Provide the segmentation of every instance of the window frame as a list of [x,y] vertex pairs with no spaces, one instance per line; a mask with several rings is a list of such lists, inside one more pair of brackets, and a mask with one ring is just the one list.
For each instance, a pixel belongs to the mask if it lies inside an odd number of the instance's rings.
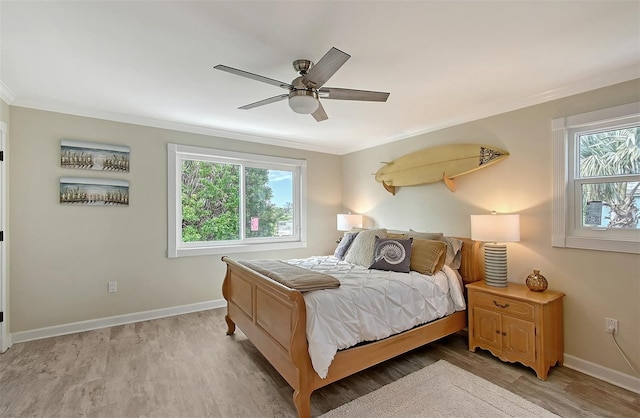
[[[168,143],[167,151],[168,175],[168,239],[167,254],[168,258],[188,256],[209,255],[302,248],[307,248],[306,172],[306,160],[215,149]],[[183,160],[193,160],[227,164],[237,164],[243,167],[279,170],[292,172],[294,220],[294,236],[242,238],[240,240],[213,242],[182,242],[182,212],[181,169]],[[240,208],[240,234],[244,237],[245,227],[245,208],[243,203]],[[241,169],[240,193],[244,196],[245,190],[245,180],[244,169]]]
[[[604,130],[612,130],[640,123],[640,101],[628,104],[552,120],[553,154],[553,201],[552,246],[557,247],[585,249],[640,254],[640,229],[631,230],[595,227],[582,227],[581,198],[580,186],[585,183],[594,182],[594,178],[582,178],[578,176],[579,153],[576,136],[577,133],[600,132]],[[629,181],[630,175],[607,177],[596,177],[595,182]]]

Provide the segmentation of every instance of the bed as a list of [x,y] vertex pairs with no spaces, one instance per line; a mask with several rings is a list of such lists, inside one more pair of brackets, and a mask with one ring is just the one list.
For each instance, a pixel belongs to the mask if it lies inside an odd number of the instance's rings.
[[[467,310],[458,310],[448,315],[383,339],[358,345],[337,351],[330,364],[325,376],[321,377],[312,364],[307,337],[307,311],[304,293],[281,283],[245,264],[225,256],[221,259],[228,266],[223,284],[223,295],[227,302],[227,335],[234,334],[237,325],[294,390],[293,401],[300,417],[309,417],[311,413],[310,398],[313,391],[379,363],[463,329],[467,326]],[[480,242],[464,238],[457,238],[461,244],[458,273],[464,284],[483,279],[483,255]]]

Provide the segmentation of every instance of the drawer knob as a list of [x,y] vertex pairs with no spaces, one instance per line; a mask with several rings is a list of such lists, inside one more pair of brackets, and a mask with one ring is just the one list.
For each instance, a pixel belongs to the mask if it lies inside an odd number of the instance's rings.
[[509,304],[508,303],[504,304],[501,304],[494,300],[493,302],[496,307],[502,308],[505,309],[503,308],[508,308],[509,306]]

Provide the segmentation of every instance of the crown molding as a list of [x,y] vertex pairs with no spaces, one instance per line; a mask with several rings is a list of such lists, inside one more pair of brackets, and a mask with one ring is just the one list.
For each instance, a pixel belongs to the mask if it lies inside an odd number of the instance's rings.
[[371,148],[454,126],[536,105],[606,87],[640,78],[640,67],[637,63],[614,71],[589,78],[554,89],[513,100],[497,102],[483,106],[482,110],[457,117],[443,120],[427,126],[423,129],[414,131],[375,142],[360,146],[351,147],[340,150],[339,154],[342,155]]
[[48,104],[18,100],[14,104],[14,106],[66,114],[77,116],[93,118],[136,125],[204,135],[222,138],[296,149],[323,153],[334,154],[338,152],[334,149],[329,147],[284,140],[267,136],[239,132],[164,120],[162,120],[93,109],[88,109],[58,104]]
[[16,94],[5,84],[0,79],[0,99],[4,101],[6,103],[10,105],[13,104],[16,98]]

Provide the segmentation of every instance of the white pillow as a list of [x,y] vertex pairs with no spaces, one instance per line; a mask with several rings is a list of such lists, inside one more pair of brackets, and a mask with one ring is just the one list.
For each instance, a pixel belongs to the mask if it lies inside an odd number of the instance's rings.
[[364,230],[360,231],[349,248],[345,256],[344,261],[368,268],[372,264],[375,250],[375,237],[386,238],[387,236],[387,230],[383,228],[379,229]]
[[461,265],[461,249],[464,242],[454,237],[445,236],[440,239],[447,244],[447,254],[445,264],[451,268],[455,270],[459,269]]

